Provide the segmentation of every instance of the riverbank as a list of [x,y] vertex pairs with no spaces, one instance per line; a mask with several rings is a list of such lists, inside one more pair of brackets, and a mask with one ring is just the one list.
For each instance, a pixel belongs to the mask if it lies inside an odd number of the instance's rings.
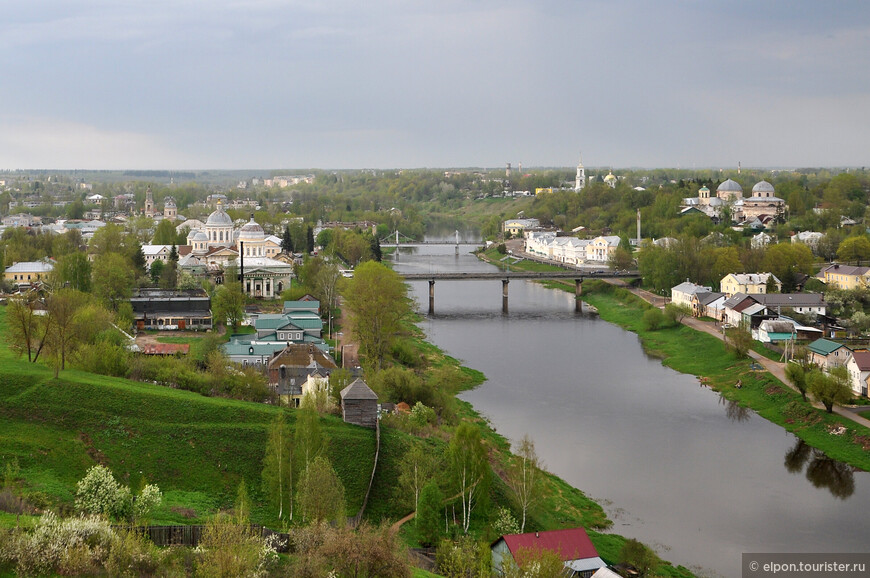
[[[642,318],[644,311],[654,306],[625,288],[616,287],[602,281],[588,280],[583,283],[583,301],[597,308],[601,318],[637,334],[648,354],[661,358],[663,364],[678,371],[702,378],[702,384],[718,392],[727,400],[754,411],[767,420],[793,433],[808,444],[822,451],[829,457],[870,472],[870,430],[849,415],[829,414],[807,402],[784,381],[779,371],[755,370],[750,364],[766,360],[736,359],[721,340],[707,332],[683,324],[651,331],[644,328]],[[503,255],[491,251],[477,254],[483,259],[501,265]],[[574,292],[573,283],[545,282],[546,286]],[[526,262],[519,261],[510,265],[517,269],[525,269]],[[542,265],[535,263],[536,270]]]
[[[627,539],[621,535],[607,532],[613,525],[600,504],[556,475],[543,469],[542,498],[527,521],[526,532],[567,528],[580,526],[584,527],[602,559],[611,564],[622,563],[621,551]],[[503,478],[510,462],[518,458],[510,452],[510,442],[493,428],[491,423],[469,403],[457,399],[457,416],[459,420],[474,423],[479,427],[490,454],[490,461],[495,477],[493,488],[493,511],[498,507],[511,505],[510,492]],[[426,340],[425,336],[419,329],[412,337],[415,349],[427,358],[427,364],[433,367],[451,366],[456,368],[469,378],[462,386],[463,391],[479,386],[487,379],[482,372],[463,366],[460,361],[450,356]],[[684,578],[694,576],[691,571],[682,566],[675,566],[665,560],[661,560],[654,575]],[[403,528],[404,538],[410,545],[415,546],[416,536],[412,524],[405,524]]]

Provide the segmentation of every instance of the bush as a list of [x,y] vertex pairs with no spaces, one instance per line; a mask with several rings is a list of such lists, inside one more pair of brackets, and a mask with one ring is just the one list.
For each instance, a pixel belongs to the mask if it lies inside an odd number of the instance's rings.
[[656,331],[662,326],[665,320],[664,314],[657,308],[653,307],[645,311],[642,318],[643,326],[647,331]]
[[8,539],[4,547],[0,548],[0,556],[5,563],[14,565],[18,575],[47,575],[52,573],[70,575],[92,575],[97,573],[109,554],[115,541],[115,536],[107,520],[96,517],[60,519],[52,512],[48,512],[39,519],[33,531],[17,530]]
[[258,576],[267,575],[269,569],[277,562],[277,538],[273,536],[268,539],[261,538],[253,533],[249,525],[238,523],[236,519],[226,514],[219,514],[210,520],[203,531],[203,535],[197,550],[196,576],[211,577]]
[[121,486],[114,478],[110,470],[104,466],[96,465],[89,469],[84,478],[78,482],[76,489],[75,506],[81,512],[94,515],[98,515],[121,521],[147,519],[153,510],[157,508],[162,501],[162,495],[158,487],[154,485],[146,485],[134,501],[130,488],[126,486]]

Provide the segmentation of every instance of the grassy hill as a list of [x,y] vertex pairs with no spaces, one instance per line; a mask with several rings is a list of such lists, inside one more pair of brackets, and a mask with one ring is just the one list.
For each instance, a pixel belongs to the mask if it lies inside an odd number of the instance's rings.
[[[156,523],[193,523],[219,508],[232,506],[240,480],[245,480],[254,503],[253,520],[277,526],[269,509],[261,505],[260,479],[268,425],[280,409],[266,405],[202,396],[194,393],[66,369],[56,380],[48,367],[17,359],[3,342],[0,351],[0,464],[17,458],[25,491],[36,504],[63,510],[71,505],[75,484],[96,462],[110,467],[120,482],[137,486],[142,480],[159,485],[165,494],[164,506],[156,516]],[[328,455],[346,488],[348,515],[354,515],[362,503],[371,472],[376,444],[374,431],[343,423],[338,417],[324,417],[320,423],[328,439]],[[392,431],[382,437],[382,462],[373,488],[376,518],[404,515],[389,498],[398,472],[392,457],[402,455],[409,441],[406,435]],[[0,309],[0,335],[6,335],[5,309]],[[293,427],[295,415],[288,411],[288,423]]]

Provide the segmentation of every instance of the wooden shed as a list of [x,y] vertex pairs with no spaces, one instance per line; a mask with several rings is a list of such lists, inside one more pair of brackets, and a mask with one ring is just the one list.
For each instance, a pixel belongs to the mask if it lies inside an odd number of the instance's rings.
[[374,391],[370,389],[364,381],[358,378],[340,392],[343,419],[345,422],[375,429],[377,423],[378,403],[378,398]]

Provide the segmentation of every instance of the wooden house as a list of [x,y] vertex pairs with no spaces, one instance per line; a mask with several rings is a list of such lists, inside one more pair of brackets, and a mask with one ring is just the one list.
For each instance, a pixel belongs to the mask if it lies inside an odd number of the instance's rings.
[[363,380],[358,378],[340,392],[342,412],[344,422],[371,428],[375,428],[377,423],[378,409],[378,396],[367,385]]

